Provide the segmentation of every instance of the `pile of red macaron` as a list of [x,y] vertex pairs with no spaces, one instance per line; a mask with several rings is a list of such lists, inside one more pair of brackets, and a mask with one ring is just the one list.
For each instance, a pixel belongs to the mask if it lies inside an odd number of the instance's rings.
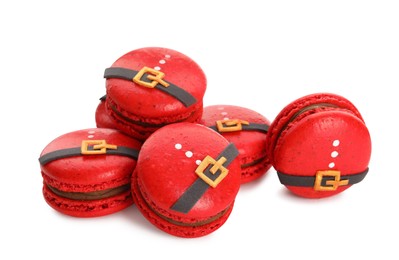
[[39,159],[43,181],[43,194],[46,202],[57,211],[74,217],[96,217],[114,213],[133,205],[137,207],[144,217],[156,227],[174,236],[193,238],[212,233],[224,224],[232,211],[240,186],[259,179],[272,167],[276,170],[281,183],[296,195],[306,198],[321,198],[334,195],[363,180],[367,173],[371,150],[370,135],[362,117],[354,105],[342,96],[329,93],[317,93],[301,97],[285,107],[272,123],[263,115],[251,109],[228,104],[205,106],[203,99],[207,86],[206,76],[200,66],[189,57],[172,49],[149,47],[133,50],[120,57],[110,67],[105,69],[106,93],[101,99],[95,113],[96,127],[63,134],[49,143],[41,152]]

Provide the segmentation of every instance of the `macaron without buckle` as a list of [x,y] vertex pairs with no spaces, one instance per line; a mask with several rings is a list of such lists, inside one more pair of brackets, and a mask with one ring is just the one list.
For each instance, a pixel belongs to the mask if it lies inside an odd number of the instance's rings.
[[239,151],[239,156],[238,156],[241,166],[241,182],[246,183],[251,182],[263,176],[272,167],[266,154],[266,137],[270,122],[266,117],[255,111],[248,108],[232,105],[212,105],[204,107],[201,123],[209,127],[218,132],[229,141],[235,144],[235,145]]
[[328,93],[315,93],[300,98],[285,106],[272,123],[268,132],[268,141],[267,152],[273,166],[277,171],[280,182],[296,195],[308,198],[323,198],[337,194],[362,181],[368,172],[368,166],[371,155],[371,140],[369,132],[361,115],[356,107],[347,99],[339,95]]
[[64,214],[77,217],[94,217],[106,215],[119,211],[133,204],[130,187],[131,175],[135,167],[141,144],[140,142],[114,129],[90,128],[67,133],[58,137],[49,143],[40,154],[39,160],[43,182],[43,193],[45,201],[54,209]]
[[105,99],[106,101],[106,95],[105,95],[100,98],[100,101],[95,111],[95,118],[96,126],[99,128],[106,128],[117,129],[115,125],[116,125],[116,123],[114,119],[107,113]]
[[135,204],[146,219],[159,229],[174,236],[190,238],[205,236],[220,228],[226,221],[232,211],[235,199],[240,187],[240,168],[239,161],[235,158],[239,155],[236,147],[215,131],[205,126],[193,123],[177,123],[163,127],[152,134],[144,143],[141,149],[136,168],[132,177],[132,193]]
[[134,50],[122,56],[114,62],[110,68],[105,69],[104,76],[106,80],[106,106],[108,113],[116,120],[116,128],[140,140],[144,140],[156,130],[168,124],[180,122],[198,122],[201,118],[203,106],[203,98],[206,88],[206,77],[199,65],[189,57],[177,51],[171,49],[155,47],[148,47]]

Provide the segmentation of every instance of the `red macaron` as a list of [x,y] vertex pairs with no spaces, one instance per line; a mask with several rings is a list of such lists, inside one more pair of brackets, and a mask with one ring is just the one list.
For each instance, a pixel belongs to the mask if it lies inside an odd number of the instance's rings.
[[99,128],[106,128],[117,129],[116,124],[117,124],[111,115],[107,112],[105,100],[106,100],[106,95],[105,95],[100,98],[100,101],[96,108],[95,113],[95,118],[96,126]]
[[241,166],[241,183],[247,183],[258,179],[266,173],[271,167],[268,157],[266,155],[266,137],[270,122],[266,117],[259,113],[248,108],[232,105],[213,105],[204,107],[202,119],[201,123],[217,131],[229,141],[235,144],[235,145],[239,151],[239,159]]
[[132,193],[134,202],[144,217],[161,230],[174,236],[190,238],[198,237],[207,235],[221,227],[226,221],[232,211],[235,199],[240,187],[240,165],[237,159],[238,151],[235,146],[215,131],[202,125],[194,123],[176,123],[163,127],[152,134],[144,143],[141,149],[136,168],[132,177]]
[[205,74],[199,65],[189,57],[175,50],[157,47],[149,47],[134,50],[125,54],[115,61],[110,68],[106,69],[104,73],[106,80],[106,107],[109,114],[116,120],[116,128],[140,140],[145,140],[151,133],[165,125],[178,122],[198,122],[201,118],[203,106],[203,98],[207,85]]
[[339,95],[328,93],[317,93],[302,97],[292,102],[282,109],[270,126],[268,133],[268,141],[267,152],[273,166],[277,171],[280,182],[296,195],[308,198],[320,198],[332,196],[341,192],[364,179],[368,171],[368,166],[371,155],[371,140],[369,132],[361,115],[356,107],[347,99]]
[[114,129],[98,128],[90,128],[67,133],[58,137],[49,143],[42,151],[39,159],[43,181],[43,194],[46,201],[51,207],[60,212],[74,217],[94,217],[106,215],[119,211],[133,204],[130,187],[131,175],[135,167],[141,144],[140,142]]

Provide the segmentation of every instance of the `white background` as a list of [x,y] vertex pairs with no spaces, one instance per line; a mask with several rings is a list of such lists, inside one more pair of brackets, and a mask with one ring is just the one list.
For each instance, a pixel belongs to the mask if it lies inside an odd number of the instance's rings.
[[[24,256],[34,259],[179,259],[217,259],[343,259],[369,257],[366,259],[398,259],[397,243],[399,230],[398,199],[398,136],[399,36],[399,1],[340,1],[250,1],[157,1],[37,1],[4,1],[0,4],[1,166],[0,259],[20,259]],[[42,181],[38,159],[43,148],[59,135],[76,130],[95,127],[94,113],[100,97],[105,93],[104,69],[122,55],[134,49],[149,46],[167,47],[188,55],[202,67],[209,81],[203,104],[230,104],[248,107],[261,113],[272,121],[285,105],[301,96],[317,92],[332,92],[348,98],[361,112],[371,133],[373,147],[369,174],[363,182],[334,197],[317,200],[304,199],[291,195],[279,182],[273,168],[260,180],[240,188],[231,217],[219,230],[205,237],[190,239],[174,237],[156,229],[143,218],[134,206],[115,214],[99,218],[81,219],[62,215],[48,206],[42,196]]]

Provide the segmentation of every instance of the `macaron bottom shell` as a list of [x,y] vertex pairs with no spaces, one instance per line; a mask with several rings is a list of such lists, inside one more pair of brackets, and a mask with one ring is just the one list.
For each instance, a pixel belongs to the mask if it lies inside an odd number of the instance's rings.
[[126,134],[144,142],[152,133],[166,125],[173,123],[186,122],[195,123],[199,122],[202,116],[203,109],[202,108],[202,102],[196,105],[189,111],[185,114],[176,115],[172,117],[156,118],[142,118],[136,115],[120,110],[118,106],[109,99],[106,108],[107,113],[114,122],[115,124],[115,128]]
[[289,186],[285,186],[289,191],[296,195],[304,198],[315,199],[327,198],[338,194],[352,186],[350,185],[346,185],[348,186],[341,186],[336,189],[337,190],[329,191],[317,191],[312,187],[301,187]]
[[161,230],[165,232],[174,236],[185,238],[195,238],[204,236],[208,235],[213,232],[220,228],[227,220],[232,211],[234,204],[234,200],[227,209],[220,214],[216,219],[212,219],[212,221],[208,222],[199,223],[196,225],[192,223],[188,224],[182,223],[178,219],[174,220],[164,217],[160,213],[153,210],[146,201],[140,191],[137,178],[137,174],[135,171],[132,176],[132,195],[134,203],[145,218],[156,227]]
[[127,191],[117,195],[108,198],[96,200],[74,200],[62,197],[57,195],[48,188],[45,183],[42,190],[44,198],[48,205],[57,211],[70,216],[84,218],[105,216],[122,210],[132,205],[133,203],[131,192]]
[[252,161],[248,162],[250,160],[245,160],[245,164],[243,159],[242,161],[241,168],[241,183],[243,184],[251,182],[261,178],[262,177],[266,174],[271,167],[270,161],[265,157],[257,159],[254,158]]

